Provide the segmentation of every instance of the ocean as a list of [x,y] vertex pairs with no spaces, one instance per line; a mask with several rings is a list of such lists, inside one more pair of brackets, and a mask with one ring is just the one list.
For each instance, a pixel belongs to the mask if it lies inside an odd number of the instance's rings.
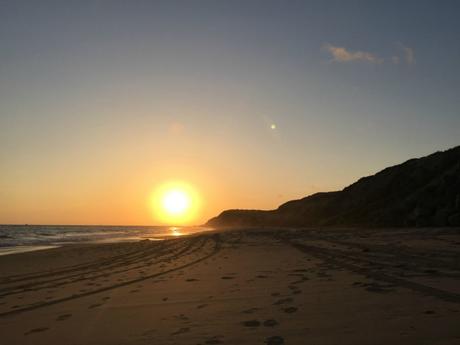
[[128,241],[135,241],[147,239],[154,240],[160,240],[170,236],[179,236],[210,230],[210,228],[198,227],[177,227],[155,226],[124,226],[70,225],[0,225],[0,255],[4,255],[29,251],[46,249],[69,244],[82,243],[102,243]]

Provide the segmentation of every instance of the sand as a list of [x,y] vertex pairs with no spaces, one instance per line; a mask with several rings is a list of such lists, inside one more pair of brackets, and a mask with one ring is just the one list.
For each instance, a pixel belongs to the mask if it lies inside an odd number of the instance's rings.
[[460,343],[460,231],[456,229],[391,229],[369,230],[339,229],[332,230],[310,229],[243,229],[209,233],[162,241],[89,245],[77,245],[0,257],[0,331],[2,344],[57,344],[61,345],[94,344],[301,344],[421,344],[452,345]]

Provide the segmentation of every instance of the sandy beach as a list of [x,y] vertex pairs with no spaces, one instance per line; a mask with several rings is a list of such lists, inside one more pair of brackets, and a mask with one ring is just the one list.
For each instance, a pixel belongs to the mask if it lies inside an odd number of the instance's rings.
[[460,344],[460,261],[460,230],[452,229],[393,229],[365,230],[343,229],[330,230],[312,229],[239,229],[188,236],[162,241],[144,241],[124,243],[73,245],[52,249],[0,257],[0,332],[4,344],[251,344],[426,344],[449,345]]

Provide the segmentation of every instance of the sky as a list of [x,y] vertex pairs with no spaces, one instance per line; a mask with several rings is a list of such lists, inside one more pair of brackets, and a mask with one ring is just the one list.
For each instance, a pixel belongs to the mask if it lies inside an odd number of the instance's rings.
[[459,1],[194,1],[18,1],[0,1],[0,223],[59,224],[157,224],[150,199],[156,188],[169,181],[184,181],[200,194],[201,208],[190,224],[200,224],[227,208],[272,209],[287,201],[321,191],[339,190],[363,176],[371,175],[388,166],[460,144],[460,46]]

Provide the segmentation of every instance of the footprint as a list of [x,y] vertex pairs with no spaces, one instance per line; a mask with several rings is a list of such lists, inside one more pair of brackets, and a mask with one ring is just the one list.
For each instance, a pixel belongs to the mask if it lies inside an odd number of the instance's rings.
[[273,303],[273,305],[279,305],[288,303],[292,303],[293,301],[293,299],[289,297],[290,298],[287,298],[281,299]]
[[282,310],[286,313],[293,313],[297,311],[299,309],[295,307],[289,307]]
[[284,339],[280,336],[273,336],[266,339],[265,342],[268,345],[280,345],[284,344]]
[[58,316],[56,319],[56,321],[63,321],[71,317],[73,315],[71,314],[65,314]]
[[291,283],[294,284],[294,285],[303,283],[308,280],[310,279],[307,277],[303,277],[302,279],[294,281],[294,282]]
[[257,320],[248,320],[250,321],[245,321],[241,323],[246,327],[258,327],[260,326],[260,322]]
[[272,319],[268,319],[263,322],[263,325],[266,327],[273,327],[278,325],[278,322],[276,320]]
[[26,335],[27,335],[35,333],[43,332],[48,330],[50,328],[46,327],[41,327],[43,328],[36,328],[29,331],[23,334]]

